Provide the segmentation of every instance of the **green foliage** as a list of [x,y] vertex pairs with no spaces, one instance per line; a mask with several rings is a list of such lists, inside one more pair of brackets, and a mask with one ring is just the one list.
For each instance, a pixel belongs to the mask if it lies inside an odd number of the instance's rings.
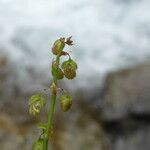
[[[33,150],[48,150],[48,142],[53,132],[53,120],[55,103],[57,98],[57,93],[58,89],[57,85],[57,81],[62,79],[65,77],[64,76],[68,79],[72,79],[76,77],[76,71],[78,67],[77,66],[76,62],[73,60],[71,58],[68,52],[64,51],[64,49],[65,45],[72,46],[73,44],[73,40],[72,42],[71,37],[66,38],[62,37],[64,38],[57,39],[54,43],[52,49],[52,53],[54,54],[55,58],[56,59],[52,61],[51,70],[51,75],[52,73],[53,80],[50,86],[51,97],[50,108],[48,114],[48,121],[45,123],[39,123],[37,126],[37,128],[41,130],[41,133],[39,138],[33,145]],[[41,94],[38,94],[31,96],[29,100],[29,112],[32,116],[33,115],[39,114],[42,108],[45,104],[45,100],[44,98]],[[62,93],[59,97],[60,106],[63,112],[64,112],[68,111],[71,107],[72,103],[72,98],[70,95]],[[60,64],[60,60],[61,56],[69,56],[69,59],[66,61],[62,62],[62,64]]]

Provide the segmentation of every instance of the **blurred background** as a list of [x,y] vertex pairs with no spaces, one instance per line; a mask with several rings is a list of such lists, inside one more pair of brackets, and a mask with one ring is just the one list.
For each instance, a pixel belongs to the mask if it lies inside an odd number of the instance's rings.
[[[71,53],[73,59],[77,61],[79,66],[76,79],[70,81],[66,80],[60,82],[60,86],[70,90],[74,98],[72,109],[66,113],[62,113],[57,102],[55,114],[55,120],[54,133],[50,149],[55,150],[150,150],[150,0],[75,0],[77,1],[66,0],[0,0],[0,150],[31,150],[31,146],[33,141],[38,138],[39,133],[35,126],[40,120],[46,121],[47,115],[47,110],[43,111],[41,115],[34,118],[28,114],[28,100],[29,96],[37,92],[42,92],[44,88],[48,88],[51,82],[50,65],[52,58],[51,47],[54,41],[60,37],[68,37],[72,35],[75,45],[71,47],[66,47]],[[49,91],[44,93],[49,100]]]

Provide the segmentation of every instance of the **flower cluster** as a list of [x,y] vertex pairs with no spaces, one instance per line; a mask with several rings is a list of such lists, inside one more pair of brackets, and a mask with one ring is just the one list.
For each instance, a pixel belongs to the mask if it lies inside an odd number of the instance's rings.
[[[57,80],[60,80],[64,78],[65,77],[70,80],[70,79],[74,79],[76,76],[76,72],[78,67],[76,62],[72,59],[71,58],[68,52],[64,51],[65,46],[66,44],[70,46],[73,45],[73,40],[72,42],[71,37],[67,38],[61,38],[55,41],[53,46],[52,49],[52,53],[58,57],[56,58],[60,58],[60,57],[65,55],[69,56],[68,60],[65,61],[60,64],[61,63],[56,60],[52,62],[52,69],[51,71],[53,76],[57,78]],[[72,99],[70,95],[68,94],[64,94],[59,97],[59,99],[60,105],[63,112],[64,112],[68,111],[71,107],[72,103]]]
[[57,61],[53,61],[52,64],[52,75],[53,75],[54,77],[55,75],[58,80],[63,79],[64,75],[67,79],[72,79],[76,77],[77,64],[76,63],[74,60],[72,60],[68,52],[64,51],[65,46],[66,44],[69,45],[73,45],[73,40],[72,42],[71,37],[70,37],[65,40],[65,38],[61,38],[55,41],[52,49],[53,54],[58,56],[60,57],[64,55],[68,55],[69,57],[69,59],[68,60],[63,62],[61,66],[60,65]]

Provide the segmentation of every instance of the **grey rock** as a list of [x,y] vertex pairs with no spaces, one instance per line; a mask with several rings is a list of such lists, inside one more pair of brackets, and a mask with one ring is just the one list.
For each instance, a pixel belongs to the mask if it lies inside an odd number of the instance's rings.
[[150,115],[150,63],[145,63],[147,64],[140,65],[132,68],[126,69],[116,72],[111,73],[108,75],[104,84],[104,87],[102,99],[103,101],[102,118],[106,120],[115,120],[123,118],[131,114],[144,115]]
[[119,137],[115,140],[114,141],[112,144],[112,149],[115,150],[149,150],[150,148],[150,126],[143,126],[139,128],[136,131],[132,132],[128,132],[125,134]]

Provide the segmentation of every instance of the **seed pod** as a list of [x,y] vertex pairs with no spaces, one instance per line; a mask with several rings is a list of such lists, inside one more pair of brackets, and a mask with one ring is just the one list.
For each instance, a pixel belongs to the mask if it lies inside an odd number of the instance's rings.
[[64,69],[64,74],[67,79],[72,79],[76,77],[76,71],[70,67]]
[[68,111],[71,107],[72,103],[72,97],[69,95],[66,94],[62,95],[59,97],[60,105],[61,108],[63,112],[64,112]]
[[71,59],[68,60],[63,62],[61,66],[63,68],[64,74],[66,78],[71,79],[75,78],[76,76],[77,65],[76,62]]
[[57,55],[64,49],[65,45],[65,38],[61,38],[55,41],[53,46],[52,49],[53,54]]
[[76,62],[71,59],[68,60],[63,62],[61,66],[63,69],[70,67],[75,70],[77,70],[77,66]]

